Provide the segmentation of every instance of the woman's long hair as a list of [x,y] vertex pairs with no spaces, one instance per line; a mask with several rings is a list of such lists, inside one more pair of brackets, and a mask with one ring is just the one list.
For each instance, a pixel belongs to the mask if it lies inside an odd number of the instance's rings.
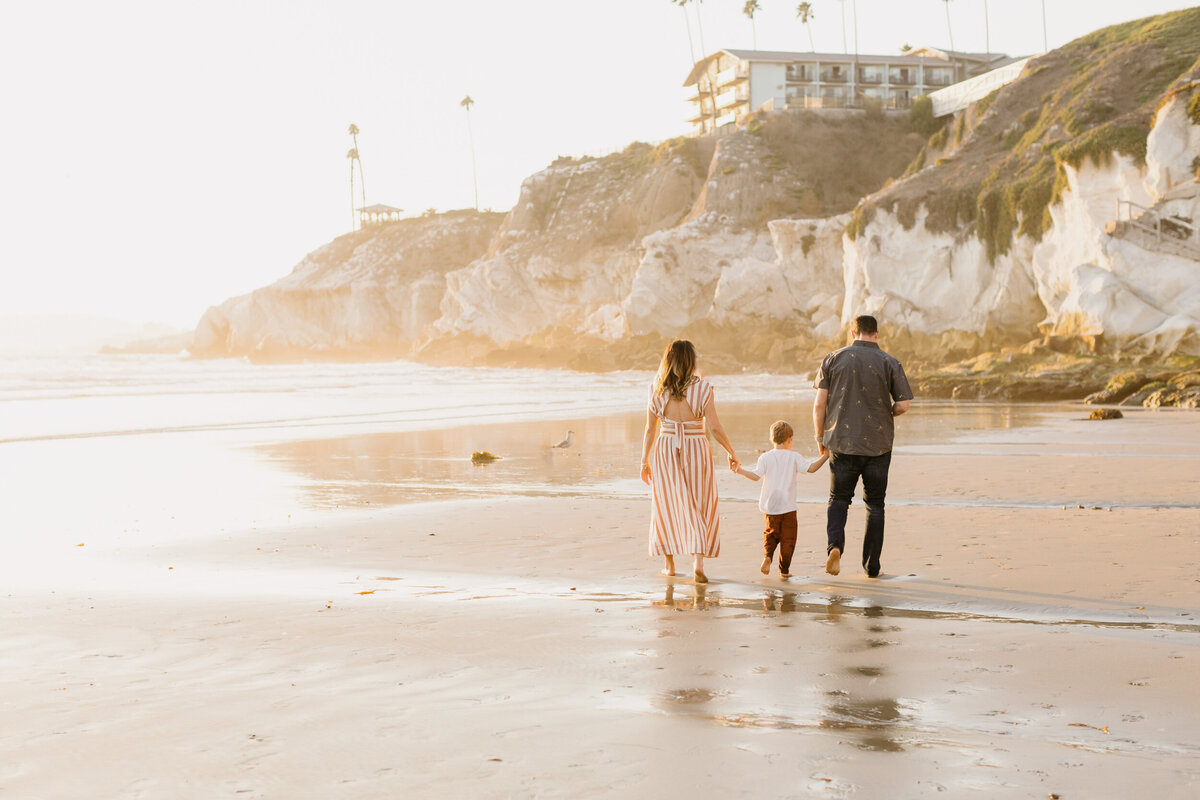
[[664,351],[654,384],[655,394],[669,393],[670,397],[683,400],[687,386],[695,380],[696,350],[689,340],[675,340],[669,344]]

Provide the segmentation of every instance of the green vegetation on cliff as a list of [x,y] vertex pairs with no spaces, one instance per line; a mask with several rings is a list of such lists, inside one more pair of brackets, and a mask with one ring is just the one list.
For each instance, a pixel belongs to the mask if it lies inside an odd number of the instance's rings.
[[[1143,164],[1147,138],[1156,110],[1170,91],[1192,91],[1200,46],[1200,8],[1193,8],[1103,28],[1030,62],[1022,77],[959,113],[954,123],[933,131],[927,150],[948,153],[930,168],[924,150],[904,181],[859,206],[848,232],[856,239],[879,208],[897,213],[902,223],[910,226],[922,204],[930,211],[924,224],[931,232],[971,231],[985,244],[991,260],[1008,251],[1018,233],[1039,241],[1050,223],[1048,208],[1066,189],[1066,164],[1077,169],[1087,160],[1102,166],[1117,152]],[[1193,98],[1189,108],[1200,119],[1200,102]]]

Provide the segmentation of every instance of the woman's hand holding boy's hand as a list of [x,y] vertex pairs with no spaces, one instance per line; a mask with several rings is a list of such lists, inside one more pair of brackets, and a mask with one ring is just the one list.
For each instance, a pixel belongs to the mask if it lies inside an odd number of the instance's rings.
[[730,471],[738,474],[742,466],[740,460],[736,456],[730,455],[728,458]]

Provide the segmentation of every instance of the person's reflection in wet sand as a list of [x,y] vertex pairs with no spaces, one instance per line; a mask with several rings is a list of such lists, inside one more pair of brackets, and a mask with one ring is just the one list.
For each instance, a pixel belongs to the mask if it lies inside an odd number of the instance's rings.
[[763,609],[765,613],[771,613],[786,614],[798,611],[796,600],[796,593],[787,591],[779,592],[769,590],[764,594],[763,601]]
[[[707,594],[707,585],[698,583],[694,585],[694,595],[692,599],[691,607],[696,610],[703,610],[708,607]],[[675,588],[674,581],[668,581],[663,600],[659,601],[653,601],[653,605],[658,606],[675,607],[679,604],[675,597]]]
[[[885,667],[875,664],[849,663],[840,672],[849,687],[828,692],[829,699],[822,712],[820,728],[846,732],[854,737],[856,746],[864,750],[899,751],[905,749],[898,733],[909,714],[896,697],[886,697],[886,682],[878,679],[888,676]],[[840,598],[831,598],[824,622],[838,625],[844,629],[852,623],[856,634],[862,631],[863,637],[855,636],[843,652],[857,661],[862,654],[875,651],[873,629],[878,629],[878,623],[867,621],[882,618],[886,611],[879,606],[866,607],[861,615],[846,613]],[[874,696],[883,691],[885,697]]]

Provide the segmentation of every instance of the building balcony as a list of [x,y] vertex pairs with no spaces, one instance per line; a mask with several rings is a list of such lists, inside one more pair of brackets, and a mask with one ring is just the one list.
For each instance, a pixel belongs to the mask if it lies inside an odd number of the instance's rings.
[[720,88],[725,88],[729,86],[748,81],[749,77],[749,73],[748,66],[740,64],[732,68],[719,72],[716,77],[716,85]]
[[849,75],[845,73],[822,72],[820,75],[820,82],[825,83],[846,83],[849,79]]
[[919,82],[917,78],[916,70],[893,70],[889,75],[888,82],[892,85],[899,85],[908,86],[915,85]]
[[812,83],[816,78],[816,73],[814,69],[801,67],[799,68],[788,66],[786,73],[786,79],[788,82],[805,83]]

